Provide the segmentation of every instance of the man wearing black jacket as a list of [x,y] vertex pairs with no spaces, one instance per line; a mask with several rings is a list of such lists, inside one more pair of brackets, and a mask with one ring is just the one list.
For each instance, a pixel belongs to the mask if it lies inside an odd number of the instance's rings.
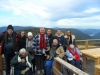
[[14,30],[12,29],[14,29],[12,25],[8,25],[7,30],[8,31],[3,32],[0,37],[0,44],[2,41],[2,52],[4,53],[6,64],[6,75],[10,75],[10,62],[13,57],[18,50],[17,51],[18,47],[18,36],[16,32],[14,32]]

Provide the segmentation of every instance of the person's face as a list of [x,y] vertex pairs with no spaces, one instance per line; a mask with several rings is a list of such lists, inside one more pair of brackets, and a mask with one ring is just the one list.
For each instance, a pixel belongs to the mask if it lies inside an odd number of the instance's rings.
[[45,34],[45,29],[43,28],[41,28],[40,31],[41,34]]
[[61,35],[61,31],[59,29],[57,32],[58,35]]
[[67,36],[70,36],[71,34],[70,30],[69,32],[68,30],[66,33]]
[[48,30],[47,33],[49,36],[51,34],[51,30]]
[[56,45],[58,44],[57,40],[53,40],[53,44]]
[[34,37],[32,36],[28,36],[28,39],[32,39]]
[[23,30],[21,33],[22,38],[25,34],[25,32]]
[[26,52],[25,54],[24,52],[20,54],[23,58],[24,57],[26,56]]
[[11,29],[9,29],[7,30],[8,34],[12,34],[13,32],[13,30]]

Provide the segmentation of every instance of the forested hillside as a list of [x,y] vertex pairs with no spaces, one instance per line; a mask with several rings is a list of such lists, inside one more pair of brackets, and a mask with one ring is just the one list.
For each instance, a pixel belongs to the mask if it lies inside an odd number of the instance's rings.
[[[73,33],[76,37],[76,39],[81,40],[88,39],[92,39],[92,37],[87,34],[84,33],[76,29],[65,29],[65,30],[61,29],[64,34],[65,34],[66,30],[70,30],[72,31],[72,35]],[[24,29],[24,30],[27,36],[27,32],[31,31],[32,32],[34,36],[39,32],[39,28],[31,28],[27,29]],[[51,29],[52,31],[52,33],[54,36],[57,30],[55,29]],[[21,30],[17,30],[17,31],[19,34]],[[51,28],[46,28],[46,30],[49,29]]]

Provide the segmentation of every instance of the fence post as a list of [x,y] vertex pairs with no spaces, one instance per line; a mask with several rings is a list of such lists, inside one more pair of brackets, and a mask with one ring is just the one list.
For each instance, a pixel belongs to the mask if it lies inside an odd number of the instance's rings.
[[[58,70],[60,71],[61,67],[60,63],[58,63],[55,59],[54,61],[54,67]],[[56,75],[55,73],[54,75]]]
[[3,75],[3,71],[2,60],[2,55],[0,55],[0,75]]
[[89,41],[87,39],[85,42],[85,49],[88,49]]

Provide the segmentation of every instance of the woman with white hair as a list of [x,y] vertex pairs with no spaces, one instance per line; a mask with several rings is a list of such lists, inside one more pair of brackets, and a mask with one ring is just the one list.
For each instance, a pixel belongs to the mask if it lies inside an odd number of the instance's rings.
[[66,51],[66,55],[68,59],[69,63],[70,63],[80,69],[80,52],[78,48],[72,44],[70,44],[67,49]]
[[27,51],[25,51],[27,50],[23,48],[21,49],[20,49],[19,53],[16,53],[16,54],[11,61],[11,65],[14,65],[14,75],[32,75],[32,73],[31,66],[32,68],[31,62],[31,58]]

